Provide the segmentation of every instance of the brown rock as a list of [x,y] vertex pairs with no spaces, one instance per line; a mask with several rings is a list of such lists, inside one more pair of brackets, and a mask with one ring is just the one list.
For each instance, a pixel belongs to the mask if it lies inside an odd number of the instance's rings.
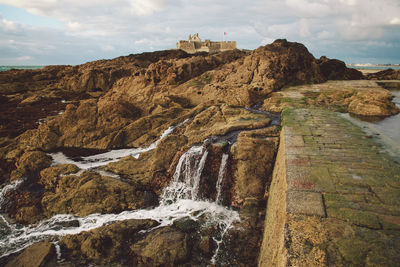
[[277,148],[279,140],[276,129],[260,129],[262,130],[246,131],[239,134],[237,142],[233,145],[231,150],[233,158],[236,162],[235,175],[235,187],[233,196],[235,205],[241,205],[245,202],[246,198],[253,198],[257,200],[262,200],[266,191],[266,187],[270,182]]
[[391,103],[392,95],[388,90],[383,89],[381,90],[372,90],[360,92],[353,96],[350,103],[349,102],[348,111],[353,114],[363,116],[383,116],[381,117],[390,116],[399,113],[400,109],[392,102]]
[[77,235],[66,235],[60,242],[62,252],[68,260],[73,262],[79,260],[94,262],[99,264],[116,263],[121,263],[125,266],[132,265],[132,260],[129,254],[129,245],[138,241],[143,235],[139,231],[151,229],[159,224],[155,221],[149,220],[125,220],[127,221],[118,222],[92,230],[87,232],[83,232]]
[[249,54],[219,68],[208,72],[174,89],[175,92],[191,100],[193,104],[197,104],[211,100],[217,100],[228,104],[246,106],[259,102],[268,97],[271,92],[276,91],[287,85],[292,85],[308,83],[312,82],[317,83],[325,81],[325,77],[321,74],[316,60],[307,50],[302,44],[288,42],[285,40],[276,40],[274,43],[257,49],[253,51]]
[[190,144],[203,142],[208,137],[215,135],[219,135],[221,136],[236,130],[261,128],[269,125],[271,120],[266,116],[262,114],[255,114],[243,108],[237,108],[225,104],[221,105],[216,105],[208,108],[196,115],[191,122],[187,124],[184,133],[188,138],[189,145]]
[[16,164],[17,169],[13,172],[14,174],[10,179],[15,180],[25,177],[31,182],[38,177],[37,176],[41,170],[51,165],[52,159],[46,153],[39,151],[27,151],[21,156]]
[[76,214],[81,216],[85,216],[94,213],[118,213],[124,210],[132,210],[151,206],[156,204],[155,194],[150,191],[143,190],[139,182],[135,185],[126,183],[117,179],[105,176],[101,176],[97,173],[87,171],[79,176],[72,175],[60,177],[54,191],[49,191],[45,192],[42,201],[43,208],[46,215],[49,216],[56,214]]
[[44,169],[40,172],[40,179],[39,183],[44,186],[45,189],[50,190],[54,190],[58,184],[58,182],[59,178],[63,175],[67,175],[75,173],[79,171],[79,169],[76,165],[70,164],[62,164],[60,165],[55,165],[48,168]]
[[185,262],[188,258],[190,252],[187,235],[171,227],[165,227],[163,228],[157,229],[148,234],[144,239],[131,246],[132,253],[137,260],[135,264],[142,264],[154,266],[174,266],[177,264]]
[[355,69],[347,68],[345,63],[342,61],[335,59],[329,59],[324,56],[322,56],[318,61],[319,66],[322,74],[328,80],[357,80],[364,79],[364,78],[363,74],[359,71]]
[[47,241],[43,241],[35,244],[27,248],[19,255],[7,263],[6,267],[17,267],[15,266],[24,267],[44,267],[44,266],[48,267],[57,266],[56,257],[56,253],[55,248],[53,244]]
[[387,69],[385,70],[374,73],[371,73],[366,75],[367,79],[374,80],[400,80],[400,70]]
[[120,175],[132,181],[141,185],[146,188],[151,188],[154,192],[159,193],[169,182],[169,171],[173,172],[173,170],[169,170],[169,168],[177,151],[187,144],[187,137],[180,135],[173,135],[168,136],[159,142],[155,150],[144,153],[142,153],[138,159],[129,156],[124,158],[117,162],[111,163],[103,167],[103,169],[107,170]]

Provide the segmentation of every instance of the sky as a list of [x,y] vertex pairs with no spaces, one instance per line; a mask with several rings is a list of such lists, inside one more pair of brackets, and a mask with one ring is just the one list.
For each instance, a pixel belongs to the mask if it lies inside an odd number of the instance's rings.
[[51,0],[0,0],[0,65],[20,65],[79,64],[100,59],[107,59],[130,54],[175,48],[177,40],[187,40],[189,34],[199,33],[200,38],[218,41],[223,40],[226,31],[225,40],[236,40],[238,48],[255,49],[281,38],[305,44],[311,53],[318,58],[323,55],[340,59],[348,63],[400,63],[400,0],[234,0]]

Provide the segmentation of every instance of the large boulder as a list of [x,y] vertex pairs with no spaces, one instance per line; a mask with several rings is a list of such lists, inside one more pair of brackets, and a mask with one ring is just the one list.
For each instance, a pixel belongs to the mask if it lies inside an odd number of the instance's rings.
[[388,69],[374,73],[371,73],[366,75],[367,79],[374,80],[400,80],[400,70]]
[[391,93],[387,90],[383,89],[381,90],[368,90],[359,92],[351,98],[351,102],[349,103],[348,110],[352,114],[371,117],[372,116],[379,116],[384,117],[394,115],[400,112],[400,109],[391,101],[393,97]]
[[134,263],[139,265],[156,266],[175,266],[180,263],[186,262],[190,254],[189,236],[173,227],[165,227],[153,231],[142,240],[132,245],[131,250],[135,259]]
[[330,59],[324,56],[323,56],[317,61],[321,71],[322,75],[328,80],[357,80],[364,79],[364,78],[363,74],[359,71],[355,69],[347,68],[345,63],[342,61],[335,59]]
[[67,235],[59,242],[62,250],[63,256],[67,261],[76,262],[93,262],[99,264],[103,264],[107,265],[118,262],[126,266],[133,266],[134,261],[131,257],[130,252],[129,245],[139,241],[143,236],[143,232],[158,225],[157,221],[147,220],[125,220],[127,221],[118,222],[92,230],[87,232],[83,232],[77,235]]
[[[95,172],[87,171],[78,176],[76,175],[70,175],[58,177],[56,186],[51,190],[45,192],[42,199],[42,204],[45,215],[50,216],[56,214],[74,214],[84,216],[94,213],[118,213],[127,210],[132,210],[151,206],[157,204],[157,199],[154,193],[149,190],[144,190],[140,184],[130,184],[114,178],[106,176],[102,176]],[[49,180],[45,178],[44,183]]]
[[26,179],[30,182],[34,182],[38,176],[39,172],[43,169],[49,167],[52,161],[51,157],[41,151],[34,151],[28,151],[23,154],[19,159],[16,164],[17,169],[13,171],[11,176],[11,180]]
[[270,182],[279,140],[277,127],[252,131],[244,131],[239,134],[237,142],[233,145],[231,150],[233,158],[236,162],[236,167],[234,171],[235,179],[235,184],[233,198],[233,204],[236,205],[241,206],[253,200],[260,201],[265,197],[266,189]]
[[19,266],[23,267],[27,266],[32,267],[54,267],[58,265],[57,263],[56,250],[54,246],[55,245],[48,241],[44,241],[35,244],[27,248],[20,254],[8,262],[5,266],[8,267],[14,267]]

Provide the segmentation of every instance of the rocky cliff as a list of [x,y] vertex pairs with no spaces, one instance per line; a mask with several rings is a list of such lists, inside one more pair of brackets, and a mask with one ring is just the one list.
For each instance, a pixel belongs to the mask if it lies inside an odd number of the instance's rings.
[[[205,223],[210,215],[177,220],[167,226],[156,220],[129,220],[107,224],[87,232],[58,238],[63,260],[73,265],[87,264],[110,265],[204,265],[215,260],[215,251],[230,251],[227,257],[218,256],[221,262],[250,266],[256,264],[266,201],[279,138],[279,128],[273,114],[247,108],[262,102],[286,86],[324,82],[330,79],[363,79],[362,73],[347,69],[343,62],[325,58],[315,59],[302,44],[278,40],[273,43],[250,52],[236,50],[213,54],[202,53],[190,55],[178,50],[154,52],[92,62],[77,66],[50,66],[40,70],[13,70],[0,73],[1,112],[0,129],[0,183],[19,183],[14,190],[2,190],[1,208],[15,223],[34,224],[61,214],[75,214],[83,217],[98,213],[105,215],[156,207],[165,196],[164,188],[176,178],[175,170],[181,168],[190,147],[201,144],[203,154],[189,153],[186,167],[197,163],[198,177],[200,193],[191,200],[207,200],[226,207],[236,207],[242,220],[233,228]],[[33,251],[45,247],[49,254],[43,256],[50,264],[55,257],[51,243],[43,243],[21,253],[1,258],[2,262],[21,262]],[[113,159],[115,153],[123,153],[127,148],[135,151]],[[82,224],[72,221],[66,227],[77,227]],[[60,163],[56,158],[65,154],[68,158]],[[98,155],[106,157],[101,164]],[[197,216],[199,212],[187,216]]]

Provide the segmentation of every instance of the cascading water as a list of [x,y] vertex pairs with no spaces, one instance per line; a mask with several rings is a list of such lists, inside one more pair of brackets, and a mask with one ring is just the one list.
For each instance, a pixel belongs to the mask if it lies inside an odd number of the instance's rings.
[[229,157],[229,154],[223,154],[222,157],[218,175],[218,179],[216,185],[216,190],[217,192],[215,202],[219,204],[221,204],[222,184],[223,178],[225,174],[226,166],[227,161]]
[[173,202],[179,199],[185,199],[198,200],[198,192],[201,175],[203,170],[208,153],[208,151],[202,152],[203,149],[202,146],[194,146],[181,156],[176,167],[172,182],[163,192],[161,200],[161,203],[168,204]]
[[[217,186],[216,190],[217,194],[217,198],[215,202],[201,200],[199,196],[200,181],[207,157],[208,151],[203,151],[203,146],[194,146],[181,156],[178,162],[172,181],[169,186],[164,189],[160,199],[160,205],[150,210],[143,210],[127,211],[117,214],[92,214],[86,217],[79,217],[72,215],[57,215],[36,225],[32,225],[25,227],[8,223],[4,217],[0,217],[5,222],[0,224],[0,258],[4,257],[16,252],[20,251],[34,243],[50,238],[55,242],[61,237],[70,234],[78,234],[84,231],[88,231],[114,222],[132,219],[151,219],[159,222],[161,224],[155,228],[171,225],[176,220],[189,217],[193,220],[203,220],[207,217],[207,224],[215,225],[219,232],[214,240],[216,241],[217,247],[211,261],[212,263],[216,262],[220,250],[220,246],[225,234],[232,227],[233,223],[240,221],[238,212],[218,204],[221,193],[221,186],[226,164],[228,158],[228,154],[224,154],[221,160],[221,166],[219,170]],[[92,165],[85,164],[77,166],[87,168],[97,166],[101,163],[93,162]],[[2,193],[17,187],[18,182],[6,188],[3,188]],[[59,245],[57,248],[57,254],[60,259],[61,253]],[[148,148],[141,151],[148,151]],[[102,161],[102,166],[106,161]],[[95,157],[100,160],[101,157]],[[168,134],[174,130],[172,129]]]

